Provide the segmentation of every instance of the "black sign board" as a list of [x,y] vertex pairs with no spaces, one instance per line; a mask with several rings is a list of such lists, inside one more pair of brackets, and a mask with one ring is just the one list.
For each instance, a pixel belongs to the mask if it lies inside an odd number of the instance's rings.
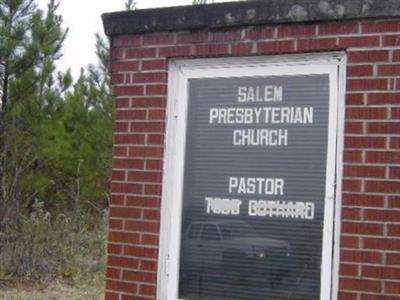
[[321,286],[321,264],[324,218],[329,112],[329,76],[325,74],[313,75],[303,75],[198,79],[189,79],[189,91],[183,197],[178,299],[275,299],[319,299]]

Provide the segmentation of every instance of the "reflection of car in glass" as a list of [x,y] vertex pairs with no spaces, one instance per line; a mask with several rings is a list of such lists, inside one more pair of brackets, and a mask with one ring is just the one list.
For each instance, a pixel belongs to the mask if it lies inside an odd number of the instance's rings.
[[207,221],[205,222],[192,222],[184,234],[182,241],[181,266],[181,276],[216,276],[234,281],[263,281],[267,280],[272,285],[280,281],[289,272],[290,264],[290,247],[288,243],[282,240],[260,237],[250,225],[244,222],[236,221]]

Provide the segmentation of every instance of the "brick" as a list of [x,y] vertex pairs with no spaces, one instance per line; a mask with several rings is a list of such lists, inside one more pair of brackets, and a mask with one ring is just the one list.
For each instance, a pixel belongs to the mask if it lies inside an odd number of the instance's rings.
[[344,179],[343,182],[343,187],[342,185],[343,191],[357,192],[360,192],[361,190],[361,182],[360,180],[356,180]]
[[400,184],[399,182],[387,181],[367,181],[366,184],[366,192],[385,193],[400,193]]
[[400,163],[400,153],[397,151],[370,151],[366,153],[366,161],[370,163]]
[[399,149],[400,147],[400,138],[396,137],[392,137],[390,140],[390,148],[393,149]]
[[161,160],[146,160],[145,164],[145,168],[148,170],[159,170],[161,171],[163,167],[163,161]]
[[[388,235],[391,236],[400,237],[400,224],[390,224],[386,225],[388,226]],[[400,212],[399,213],[400,215]]]
[[111,73],[126,72],[128,72],[137,71],[139,67],[139,62],[135,61],[119,61],[115,62],[115,61],[110,63],[110,67],[109,68]]
[[128,109],[130,110],[117,110],[116,113],[115,118],[118,120],[145,120],[146,118],[146,114],[147,114],[146,110]]
[[391,282],[386,280],[384,289],[385,293],[397,294],[398,296],[400,293],[400,282],[398,281],[394,282],[396,281]]
[[353,293],[349,292],[339,291],[338,294],[338,299],[347,300],[358,300],[358,295],[357,293]]
[[237,56],[246,55],[250,55],[252,52],[254,45],[253,43],[240,43],[232,45],[232,55]]
[[160,205],[160,198],[155,197],[135,196],[127,196],[126,203],[127,206],[147,207],[159,207]]
[[151,120],[165,120],[165,109],[152,109],[154,110],[149,110],[148,115],[148,119]]
[[237,41],[241,39],[241,30],[230,30],[226,31],[222,31],[212,32],[210,35],[210,40],[213,42],[226,42]]
[[378,68],[378,75],[381,76],[399,76],[400,74],[400,64],[392,64],[388,65],[380,65]]
[[147,246],[145,245],[152,246],[158,246],[159,242],[158,235],[144,234],[142,234],[141,239],[141,244]]
[[130,99],[128,98],[118,98],[115,100],[116,106],[117,109],[124,108],[128,108],[130,105]]
[[348,122],[348,120],[345,124],[345,134],[359,134],[363,133],[363,123],[361,122]]
[[147,260],[141,260],[140,265],[140,270],[151,271],[157,271],[157,261]]
[[118,244],[113,244],[109,242],[108,241],[107,248],[107,253],[110,254],[122,254],[122,246]]
[[371,65],[355,65],[351,66],[348,66],[347,71],[347,76],[350,77],[365,77],[372,76],[373,74],[373,66]]
[[133,295],[122,295],[122,299],[120,300],[148,300],[150,299],[146,296],[142,297],[137,295],[131,296]]
[[189,56],[193,54],[193,48],[190,46],[172,46],[168,47],[163,47],[159,49],[159,53],[160,57],[185,57]]
[[343,48],[360,47],[379,47],[380,45],[380,36],[353,36],[351,37],[340,37],[339,40],[339,47]]
[[319,35],[337,35],[352,34],[359,33],[359,24],[355,22],[348,22],[350,23],[344,22],[337,22],[333,23],[328,23],[319,25]]
[[159,224],[156,222],[144,221],[140,221],[126,220],[124,229],[130,231],[134,231],[144,233],[158,233],[159,231]]
[[113,148],[113,156],[115,157],[126,156],[127,154],[127,147],[115,146]]
[[347,85],[348,91],[360,91],[379,90],[386,90],[388,86],[388,82],[387,79],[348,79],[347,81]]
[[165,59],[159,59],[157,60],[146,60],[142,61],[141,68],[141,70],[166,70],[167,68],[167,63]]
[[156,57],[157,48],[133,48],[126,50],[126,51],[125,55],[127,59],[133,59],[148,58],[152,58]]
[[181,44],[185,44],[185,43],[189,44],[202,43],[207,42],[209,38],[209,34],[208,31],[202,32],[204,31],[201,31],[197,32],[188,32],[178,33],[177,38],[177,43]]
[[298,50],[301,51],[315,51],[330,50],[334,50],[339,49],[339,46],[337,45],[336,38],[326,38],[324,39],[311,39],[299,40],[298,43]]
[[388,279],[400,279],[400,268],[396,268],[377,266],[362,266],[362,273],[361,271],[362,276],[371,278]]
[[144,86],[140,85],[136,85],[134,86],[115,86],[113,87],[113,91],[114,95],[119,96],[128,96],[143,95],[144,93]]
[[400,222],[400,212],[395,210],[386,210],[370,209],[366,209],[364,212],[364,219],[368,221],[376,221],[395,222]]
[[391,119],[400,119],[400,108],[392,108],[391,111]]
[[120,292],[135,293],[136,293],[137,289],[137,285],[131,282],[125,282],[113,280],[108,279],[106,282],[106,289]]
[[386,263],[389,265],[400,265],[400,253],[396,252],[398,253],[387,253],[386,256]]
[[370,207],[383,207],[384,203],[384,196],[378,195],[356,194],[343,193],[342,201],[343,205],[348,206]]
[[342,220],[360,220],[360,212],[361,212],[359,208],[354,208],[342,207],[342,212],[341,216]]
[[161,185],[154,185],[146,184],[144,188],[144,193],[147,195],[153,195],[160,196],[161,194]]
[[349,236],[343,235],[341,236],[341,240],[340,242],[341,248],[351,248],[358,249],[359,247],[359,238],[355,236]]
[[389,51],[387,50],[370,50],[366,51],[352,51],[348,53],[348,59],[349,63],[370,62],[374,63],[379,62],[388,62],[389,60]]
[[155,296],[156,294],[156,287],[153,285],[145,285],[141,284],[139,289],[139,293],[142,295],[151,296]]
[[110,74],[111,76],[111,82],[112,86],[114,86],[116,85],[125,83],[125,74],[123,73],[114,73]]
[[141,210],[137,208],[125,207],[112,207],[114,206],[110,207],[109,212],[111,218],[139,218],[141,215]]
[[398,21],[379,21],[375,22],[371,22],[363,23],[362,26],[362,33],[369,33],[396,32],[400,31],[400,22]]
[[115,230],[119,230],[123,229],[123,220],[121,219],[114,219],[110,218],[109,221],[109,228]]
[[121,183],[116,183],[112,182],[111,185],[111,189],[113,193],[117,193],[134,194],[141,194],[143,190],[143,186],[141,184]]
[[160,210],[158,209],[147,209],[143,211],[143,219],[148,220],[160,220]]
[[129,128],[129,123],[127,122],[120,122],[116,121],[114,124],[114,133],[121,133],[128,132]]
[[137,233],[130,232],[116,231],[109,231],[108,238],[108,240],[111,242],[126,243],[135,243],[139,242],[140,235]]
[[144,157],[148,158],[152,157],[157,158],[161,158],[163,153],[163,149],[160,147],[146,147],[138,146],[134,146],[129,148],[129,155],[135,157]]
[[147,141],[148,145],[163,145],[164,143],[164,135],[160,134],[149,134],[147,138]]
[[311,36],[315,36],[316,34],[316,25],[302,25],[297,24],[293,25],[283,25],[278,27],[278,37],[296,37]]
[[105,300],[120,300],[119,298],[119,294],[117,293],[115,293],[107,291],[105,293]]
[[143,132],[149,133],[152,132],[164,132],[164,126],[166,124],[162,121],[153,121],[151,122],[131,122],[130,129],[131,132],[136,132],[134,133]]
[[344,168],[344,176],[347,177],[362,177],[381,178],[385,178],[385,167],[372,166],[358,165],[357,166],[351,165],[345,165]]
[[389,196],[388,203],[389,201],[388,206],[390,208],[400,208],[400,197],[393,196]]
[[161,183],[161,173],[159,172],[155,172],[137,171],[129,171],[128,174],[128,181],[135,182],[144,182],[157,183]]
[[107,278],[116,279],[120,279],[121,271],[121,269],[109,267],[107,267],[106,270],[106,276]]
[[125,181],[125,171],[114,171],[116,170],[112,171],[111,178],[112,181]]
[[147,83],[149,82],[154,83],[158,82],[161,83],[165,83],[167,80],[167,73],[165,72],[147,72],[145,73],[134,73],[132,79],[134,83]]
[[130,159],[126,158],[124,159],[114,159],[113,162],[113,168],[120,169],[144,169],[145,162],[143,161],[145,160],[137,159]]
[[197,55],[201,56],[210,55],[227,55],[228,53],[228,45],[226,44],[206,44],[202,45],[199,45],[195,46],[194,50],[194,54]]
[[341,278],[340,283],[340,289],[347,290],[359,291],[372,292],[376,292],[376,293],[381,291],[381,286],[380,281],[376,280],[361,279],[351,278]]
[[352,148],[361,149],[366,149],[385,148],[386,144],[386,141],[384,137],[376,137],[356,136],[348,136],[346,137],[345,138],[345,148],[348,149]]
[[346,162],[361,162],[362,160],[362,153],[361,151],[351,150],[345,150],[343,154],[343,161]]
[[279,53],[284,53],[293,52],[294,50],[294,41],[290,40],[285,40],[287,41],[275,41],[261,42],[257,43],[257,49],[260,54]]
[[139,46],[141,43],[141,36],[137,35],[132,35],[128,36],[121,36],[113,37],[112,42],[112,48],[115,47],[122,47],[135,46]]
[[358,274],[358,265],[356,264],[351,264],[341,263],[340,266],[339,270],[339,274],[345,276],[357,276]]
[[362,119],[369,119],[367,120],[376,119],[386,119],[387,117],[387,110],[386,108],[374,107],[369,107],[365,108],[361,107],[352,107],[346,109],[346,119],[357,119],[355,120]]
[[342,232],[347,234],[368,235],[382,235],[383,233],[383,224],[369,223],[348,222],[342,222]]
[[363,237],[363,248],[366,249],[378,249],[392,251],[398,251],[400,247],[400,239],[386,238],[380,238],[382,239],[376,238],[369,238],[365,237],[364,239]]
[[156,248],[151,248],[136,246],[124,246],[124,254],[130,256],[145,258],[149,258],[156,259],[157,257],[158,252]]
[[143,45],[161,45],[170,44],[174,43],[174,35],[170,33],[157,33],[155,34],[148,34],[143,36]]
[[138,269],[139,267],[139,260],[135,258],[133,258],[122,256],[109,255],[107,259],[107,264],[110,266],[120,267],[132,269]]
[[123,280],[136,282],[151,283],[156,281],[156,277],[157,277],[155,273],[148,272],[132,271],[128,270],[124,270],[122,276]]
[[245,38],[248,39],[256,40],[269,39],[273,37],[274,37],[274,35],[275,29],[272,27],[266,27],[268,28],[262,27],[257,27],[255,28],[247,29],[245,33]]
[[400,61],[400,50],[397,50],[393,51],[393,61],[396,62]]
[[368,95],[368,104],[370,105],[383,104],[381,105],[388,104],[400,104],[400,93],[371,93],[369,94]]
[[340,255],[340,260],[344,262],[363,263],[378,264],[382,263],[383,258],[382,253],[376,251],[346,250],[341,250]]
[[363,105],[364,103],[364,95],[362,94],[347,94],[346,97],[346,105]]
[[110,205],[119,206],[124,205],[125,200],[125,196],[123,195],[119,195],[111,194],[110,203]]
[[[139,108],[163,108],[165,105],[165,99],[160,97],[136,97],[132,98],[132,107]],[[147,85],[146,90],[148,87]]]
[[158,84],[159,85],[146,85],[146,88],[145,95],[150,95],[148,96],[157,95],[166,95],[167,91],[167,87],[166,85],[162,85]]
[[394,179],[400,179],[400,167],[391,167],[389,170],[389,178]]
[[379,133],[384,134],[398,134],[400,131],[400,122],[372,122],[367,124],[367,132],[370,133],[375,134]]
[[372,294],[362,294],[360,300],[399,300],[399,297],[397,296],[382,295]]
[[389,35],[383,36],[383,46],[400,46],[400,35],[398,34],[394,35]]

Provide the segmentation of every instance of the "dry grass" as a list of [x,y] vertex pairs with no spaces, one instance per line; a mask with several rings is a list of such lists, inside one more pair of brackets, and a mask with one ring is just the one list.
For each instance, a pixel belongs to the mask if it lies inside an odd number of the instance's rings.
[[71,281],[73,280],[61,279],[55,279],[39,282],[24,282],[9,284],[11,283],[0,285],[0,299],[3,300],[102,300],[104,296],[104,277],[101,271],[93,274],[93,278],[80,280],[77,284]]

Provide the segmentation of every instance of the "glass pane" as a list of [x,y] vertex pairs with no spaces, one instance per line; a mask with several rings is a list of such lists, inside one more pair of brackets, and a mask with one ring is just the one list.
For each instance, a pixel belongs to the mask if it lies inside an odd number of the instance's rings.
[[179,279],[179,299],[234,300],[238,299],[264,300],[296,299],[308,300],[319,299],[320,291],[322,236],[324,213],[329,103],[329,75],[285,76],[199,79],[190,80],[187,137],[183,200],[181,253]]

